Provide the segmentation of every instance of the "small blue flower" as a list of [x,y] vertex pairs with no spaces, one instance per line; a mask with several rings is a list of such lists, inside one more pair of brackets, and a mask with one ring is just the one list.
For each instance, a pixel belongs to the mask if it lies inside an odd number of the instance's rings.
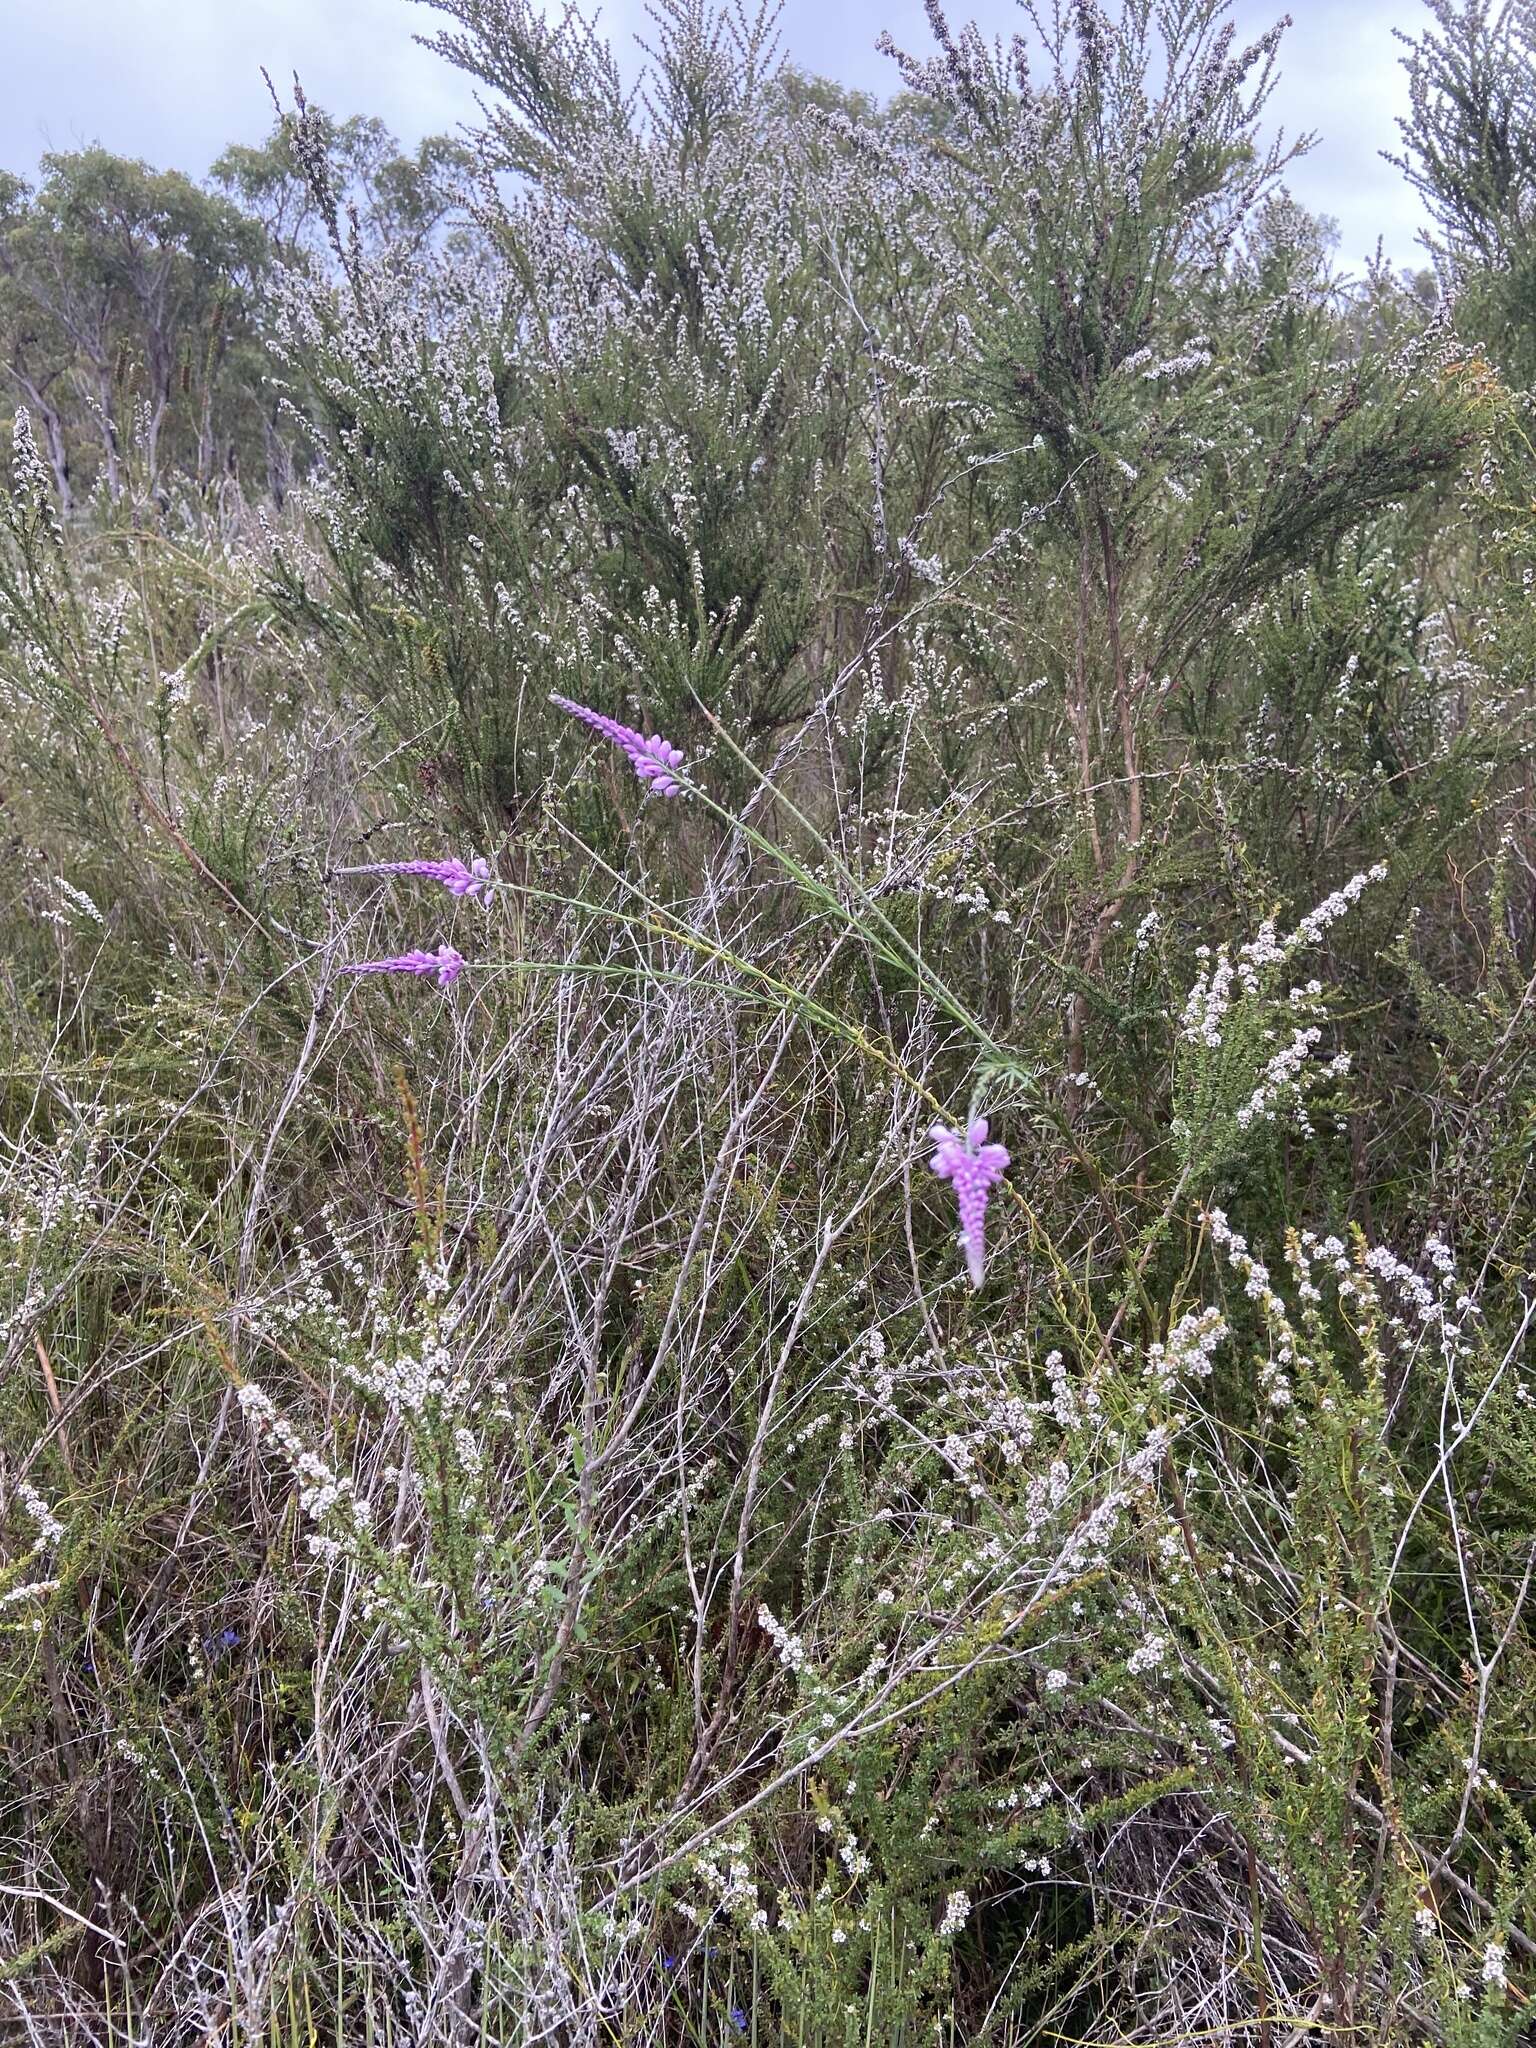
[[221,1646],[227,1649],[232,1649],[238,1646],[240,1642],[240,1636],[237,1630],[231,1627],[227,1627],[221,1631],[218,1639]]
[[677,1968],[677,1957],[667,1954],[663,1954],[660,1959],[662,1967],[669,1972]]
[[747,2025],[747,2014],[741,2007],[732,2007],[729,2015],[732,2025],[740,2032],[745,2032]]

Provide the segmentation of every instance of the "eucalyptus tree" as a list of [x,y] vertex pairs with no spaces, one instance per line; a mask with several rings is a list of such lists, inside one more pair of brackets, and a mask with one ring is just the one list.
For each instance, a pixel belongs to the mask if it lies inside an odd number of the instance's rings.
[[[124,492],[130,455],[136,452],[151,493],[163,483],[168,429],[176,436],[179,459],[204,483],[216,458],[213,410],[221,369],[249,317],[248,286],[265,250],[259,225],[179,172],[156,172],[144,164],[92,149],[46,155],[36,190],[12,186],[0,226],[0,268],[11,313],[7,324],[13,382],[38,381],[26,366],[47,351],[50,390],[71,389],[76,415],[95,440],[98,476],[113,500]],[[41,410],[57,472],[65,438],[63,410],[55,399]]]

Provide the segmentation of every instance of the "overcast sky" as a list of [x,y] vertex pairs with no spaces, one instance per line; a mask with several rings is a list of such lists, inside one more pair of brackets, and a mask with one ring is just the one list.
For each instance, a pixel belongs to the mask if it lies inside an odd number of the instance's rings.
[[[261,65],[283,86],[296,69],[310,98],[334,114],[377,113],[407,142],[475,116],[471,82],[413,43],[413,32],[430,32],[440,19],[413,0],[0,0],[0,166],[30,175],[42,150],[99,142],[116,151],[200,175],[229,141],[258,141],[271,122]],[[1288,10],[1294,20],[1283,50],[1284,76],[1269,112],[1288,132],[1317,131],[1318,147],[1291,175],[1296,197],[1339,222],[1341,260],[1357,266],[1382,238],[1395,261],[1412,261],[1421,215],[1404,181],[1378,155],[1398,142],[1394,120],[1405,100],[1394,27],[1418,30],[1423,0],[1294,0],[1272,8],[1237,0],[1239,27],[1250,34]],[[920,0],[787,0],[781,25],[785,50],[801,66],[884,95],[895,85],[894,67],[872,47],[882,27],[911,51],[931,47]],[[1011,0],[976,0],[949,9],[956,21],[974,15],[987,30],[1008,29],[1018,17]],[[643,15],[639,0],[615,0],[602,11],[609,38],[623,48]]]

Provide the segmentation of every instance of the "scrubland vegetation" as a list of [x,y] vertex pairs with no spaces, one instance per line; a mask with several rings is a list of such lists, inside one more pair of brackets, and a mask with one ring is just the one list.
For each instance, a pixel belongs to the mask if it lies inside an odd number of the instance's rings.
[[1536,816],[1532,788],[1536,548],[1536,28],[1529,8],[1403,0],[1413,104],[1401,156],[1436,224],[1422,272],[1337,270],[1326,227],[1293,203],[1265,102],[1284,37],[1242,48],[1217,0],[1041,1],[1000,46],[933,18],[879,106],[780,63],[768,21],[658,0],[638,96],[596,32],[519,0],[438,0],[418,24],[484,87],[481,132],[414,153],[289,95],[268,146],[230,151],[205,184],[87,149],[0,190],[0,348],[17,418],[0,545],[4,1104],[0,1120],[0,2003],[7,2041],[54,2044],[410,2044],[1429,2043],[1501,2048],[1531,2039],[1536,1980],[1536,1207]]

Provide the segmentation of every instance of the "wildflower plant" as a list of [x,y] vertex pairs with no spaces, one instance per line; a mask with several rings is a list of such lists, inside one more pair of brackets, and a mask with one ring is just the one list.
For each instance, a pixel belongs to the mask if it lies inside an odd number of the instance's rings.
[[425,878],[438,882],[452,895],[473,900],[481,896],[491,882],[489,863],[482,857],[477,857],[468,864],[456,858],[441,860],[421,859],[376,863],[338,869],[336,873],[341,876],[378,875],[395,875]]
[[682,792],[674,771],[683,764],[684,753],[659,736],[644,736],[638,731],[557,694],[552,694],[550,701],[620,748],[627,756],[638,778],[649,793],[670,797]]
[[1207,1176],[1254,1153],[1256,1140],[1286,1129],[1313,1136],[1312,1108],[1351,1070],[1350,1050],[1325,1051],[1327,1009],[1322,982],[1314,976],[1285,986],[1298,958],[1315,948],[1371,885],[1386,881],[1387,865],[1379,864],[1336,889],[1284,934],[1273,917],[1262,922],[1254,936],[1232,951],[1224,944],[1196,949],[1201,965],[1179,1012],[1172,1130],[1189,1162]]
[[981,1287],[985,1265],[985,1216],[990,1193],[1009,1165],[1007,1148],[988,1140],[989,1124],[986,1118],[972,1118],[962,1135],[939,1123],[929,1132],[937,1147],[931,1162],[932,1170],[954,1186],[960,1222],[960,1240],[972,1286]]
[[418,948],[404,954],[370,961],[347,963],[339,971],[350,974],[400,974],[418,977],[434,977],[440,989],[447,989],[455,983],[466,964],[462,955],[450,943],[444,942],[432,953]]

